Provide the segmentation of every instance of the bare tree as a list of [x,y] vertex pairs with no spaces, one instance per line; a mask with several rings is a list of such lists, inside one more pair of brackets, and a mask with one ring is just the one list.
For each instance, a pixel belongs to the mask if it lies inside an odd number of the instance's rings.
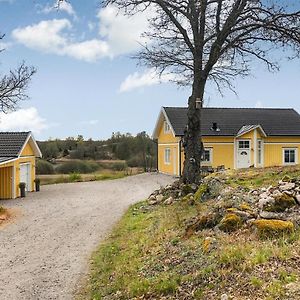
[[[9,74],[0,77],[0,111],[6,113],[15,110],[18,106],[19,102],[28,98],[26,91],[32,76],[34,75],[36,71],[35,68],[26,66],[23,61],[15,70],[10,70]],[[0,40],[3,39],[4,35],[0,35]],[[4,50],[2,49],[0,52]]]
[[143,65],[156,68],[160,75],[165,72],[174,74],[174,81],[180,84],[192,85],[192,92],[188,102],[188,123],[186,128],[184,141],[185,159],[183,174],[183,182],[192,183],[199,181],[200,171],[201,155],[203,148],[201,140],[201,110],[203,103],[205,88],[208,81],[213,81],[221,92],[224,85],[232,89],[232,79],[238,76],[245,76],[249,74],[252,60],[257,59],[265,64],[269,70],[278,70],[277,60],[272,59],[272,53],[278,58],[277,50],[287,50],[291,58],[300,57],[300,21],[299,0],[284,1],[280,0],[101,0],[101,6],[114,5],[130,16],[150,9],[152,16],[149,20],[150,26],[149,31],[144,34],[150,40],[136,56]]

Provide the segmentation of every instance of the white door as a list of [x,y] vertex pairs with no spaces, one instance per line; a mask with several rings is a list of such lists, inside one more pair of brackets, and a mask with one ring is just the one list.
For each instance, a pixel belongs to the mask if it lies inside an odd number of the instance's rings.
[[31,191],[31,183],[30,176],[31,178],[30,169],[30,163],[26,164],[20,164],[20,182],[24,182],[26,185],[26,191]]
[[250,145],[250,141],[248,140],[238,140],[237,143],[237,168],[249,168],[251,165],[251,158]]

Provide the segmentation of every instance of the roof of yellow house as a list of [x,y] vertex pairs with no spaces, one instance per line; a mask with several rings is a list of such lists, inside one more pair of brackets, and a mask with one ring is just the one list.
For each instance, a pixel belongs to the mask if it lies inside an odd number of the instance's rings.
[[[300,115],[293,109],[269,108],[203,108],[201,116],[201,125],[202,135],[207,136],[236,136],[240,130],[250,126],[259,126],[267,136],[300,136]],[[162,112],[170,124],[175,136],[183,136],[185,128],[187,124],[187,108],[183,107],[163,107]]]

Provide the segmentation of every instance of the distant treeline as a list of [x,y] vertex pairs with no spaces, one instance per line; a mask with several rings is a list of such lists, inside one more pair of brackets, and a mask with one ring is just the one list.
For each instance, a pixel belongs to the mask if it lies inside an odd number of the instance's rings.
[[130,133],[122,134],[118,132],[112,134],[111,138],[106,140],[96,141],[91,139],[85,140],[81,134],[77,138],[69,137],[64,140],[58,139],[50,139],[47,141],[38,142],[43,155],[43,158],[49,161],[56,159],[63,158],[86,160],[124,160],[129,167],[142,167],[148,169],[152,169],[156,168],[157,150],[155,142],[144,132],[139,133],[135,136],[131,135]]

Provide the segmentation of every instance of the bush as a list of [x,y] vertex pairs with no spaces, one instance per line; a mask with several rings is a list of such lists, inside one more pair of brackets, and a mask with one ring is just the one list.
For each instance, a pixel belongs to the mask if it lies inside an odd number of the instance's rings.
[[39,175],[43,175],[54,174],[54,168],[52,164],[47,161],[43,160],[37,160],[36,165],[36,173]]
[[99,169],[99,165],[97,163],[88,161],[71,161],[62,164],[57,167],[56,171],[60,174],[82,173],[85,174],[94,172],[98,170]]
[[77,182],[82,181],[82,176],[78,173],[71,173],[69,176],[69,180],[72,182]]
[[127,165],[126,163],[120,162],[115,162],[117,163],[113,163],[111,166],[111,169],[115,171],[122,171],[126,170],[128,166]]
[[126,162],[129,167],[144,167],[145,163],[143,158],[140,156],[135,156],[133,157],[126,161]]

